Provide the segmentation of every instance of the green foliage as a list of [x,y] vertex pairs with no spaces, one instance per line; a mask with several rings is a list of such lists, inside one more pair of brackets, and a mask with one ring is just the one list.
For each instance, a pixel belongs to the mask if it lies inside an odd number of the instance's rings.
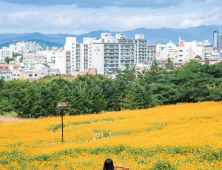
[[219,99],[219,102],[222,96],[222,83],[214,83],[210,86],[211,85],[207,85],[208,90],[210,91],[213,96],[214,99],[217,100]]
[[23,62],[23,56],[21,56],[19,60],[19,62]]
[[4,112],[2,115],[5,117],[17,117],[18,115],[16,112],[12,111],[10,112]]
[[14,58],[5,57],[5,59],[4,59],[7,64],[9,64],[9,62],[14,60]]
[[221,100],[222,94],[222,63],[211,65],[201,65],[197,60],[192,60],[178,68],[172,69],[170,60],[169,59],[165,66],[172,71],[159,71],[158,65],[155,59],[154,62],[149,70],[144,70],[141,72],[136,72],[133,66],[131,66],[126,63],[126,69],[120,72],[115,80],[107,78],[102,75],[92,75],[88,74],[79,76],[71,81],[66,80],[56,76],[50,76],[44,77],[36,81],[20,80],[15,80],[5,81],[0,78],[0,114],[2,115],[6,112],[15,112],[21,117],[36,117],[57,116],[61,114],[57,109],[57,102],[69,102],[68,109],[65,113],[69,113],[71,115],[77,115],[93,113],[99,113],[103,111],[119,111],[125,109],[140,109],[154,107],[157,105],[166,104],[176,104],[182,102],[194,102],[214,100]]
[[173,63],[168,56],[167,63],[165,65],[166,70],[173,70]]
[[122,80],[125,82],[130,82],[135,81],[136,77],[135,73],[136,73],[134,66],[135,67],[134,65],[129,65],[126,61],[125,65],[125,69],[121,71],[121,69],[119,72],[117,76],[117,79]]
[[173,170],[176,168],[173,168],[169,161],[165,160],[156,160],[158,161],[154,164],[152,169],[159,170]]
[[197,59],[201,59],[201,56],[197,55],[193,58]]

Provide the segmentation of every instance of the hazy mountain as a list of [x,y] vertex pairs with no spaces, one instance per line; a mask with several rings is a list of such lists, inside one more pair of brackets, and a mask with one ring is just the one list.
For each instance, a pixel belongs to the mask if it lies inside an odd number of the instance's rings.
[[94,37],[99,38],[101,37],[101,33],[107,32],[112,34],[114,37],[116,33],[123,33],[125,34],[127,38],[134,38],[136,33],[137,34],[143,34],[145,35],[145,39],[147,39],[149,45],[153,45],[157,43],[158,42],[167,43],[171,39],[174,43],[178,44],[178,39],[180,36],[183,40],[188,41],[196,40],[199,41],[210,40],[208,41],[212,42],[212,33],[215,31],[221,32],[219,30],[219,26],[213,25],[207,26],[201,25],[201,26],[182,29],[163,28],[155,29],[138,28],[138,29],[121,32],[111,32],[107,30],[102,30],[94,31],[84,34],[80,35],[64,34],[45,34],[45,35],[37,32],[33,33],[13,34],[0,34],[0,47],[4,46],[8,46],[13,40],[24,41],[33,40],[37,40],[40,42],[41,39],[41,44],[47,44],[51,47],[54,44],[59,46],[64,46],[66,39],[66,37],[77,37],[77,42],[82,43],[84,37]]

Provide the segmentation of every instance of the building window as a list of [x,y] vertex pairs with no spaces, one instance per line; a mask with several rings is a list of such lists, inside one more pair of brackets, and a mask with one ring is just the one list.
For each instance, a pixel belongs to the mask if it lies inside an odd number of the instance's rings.
[[32,77],[32,74],[29,74],[29,77]]
[[35,77],[37,77],[37,74],[35,74]]
[[7,79],[10,79],[10,76],[7,76]]
[[20,74],[17,74],[17,76],[20,76]]

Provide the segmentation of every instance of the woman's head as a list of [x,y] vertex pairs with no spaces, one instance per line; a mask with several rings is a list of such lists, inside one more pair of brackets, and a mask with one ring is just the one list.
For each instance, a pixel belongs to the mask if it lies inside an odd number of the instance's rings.
[[110,159],[106,159],[105,163],[104,164],[103,170],[114,170],[114,168],[113,161]]

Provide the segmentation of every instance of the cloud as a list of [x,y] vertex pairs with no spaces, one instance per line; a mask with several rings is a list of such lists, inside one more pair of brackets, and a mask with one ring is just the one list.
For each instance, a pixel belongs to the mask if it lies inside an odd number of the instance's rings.
[[86,8],[98,8],[114,6],[117,7],[134,7],[143,8],[147,7],[154,8],[161,8],[165,7],[176,6],[180,5],[183,0],[0,0],[0,2],[15,3],[17,4],[34,5],[48,6],[55,5],[76,5],[77,7]]
[[208,11],[202,12],[198,12],[190,13],[185,15],[183,20],[180,25],[180,27],[188,27],[192,26],[207,25],[217,25],[222,23],[220,20],[221,16],[222,18],[222,13],[220,12],[219,14],[218,12],[220,8],[219,6]]
[[125,31],[140,28],[150,28],[150,29],[163,27],[172,28],[182,28],[201,25],[215,25],[222,24],[221,17],[222,19],[222,13],[219,6],[216,6],[212,8],[203,9],[202,11],[198,11],[195,9],[188,13],[184,7],[174,8],[176,7],[164,8],[125,8],[115,7],[93,8],[78,8],[74,5],[39,6],[29,5],[24,5],[4,3],[5,4],[0,3],[0,33],[24,33],[28,32],[55,33],[60,33],[81,34],[95,30]]

